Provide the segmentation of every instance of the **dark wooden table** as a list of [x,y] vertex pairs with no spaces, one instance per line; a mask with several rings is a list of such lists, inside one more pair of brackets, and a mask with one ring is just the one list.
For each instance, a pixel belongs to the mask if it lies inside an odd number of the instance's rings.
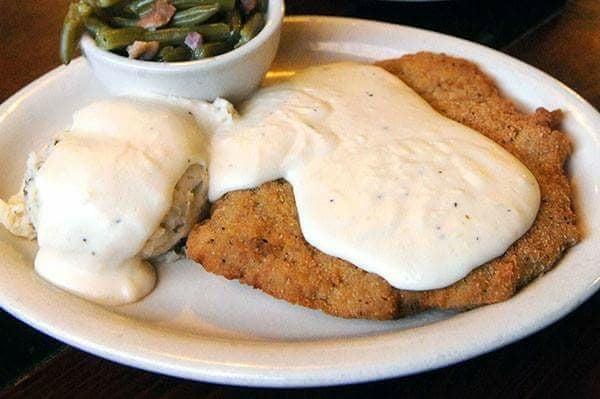
[[[0,390],[1,397],[170,397],[230,398],[237,397],[268,398],[282,396],[295,398],[362,397],[436,397],[440,396],[600,398],[600,294],[597,293],[567,317],[540,332],[499,350],[456,365],[412,376],[365,384],[328,388],[296,390],[252,389],[192,382],[136,370],[92,356],[46,337],[0,310]],[[547,72],[574,89],[596,107],[600,109],[600,0],[569,0],[559,14],[548,13],[543,22],[524,35],[522,26],[531,26],[532,7],[528,1],[505,1],[483,6],[468,1],[448,2],[437,7],[435,18],[425,7],[399,5],[383,10],[372,7],[374,3],[337,0],[287,0],[289,13],[314,13],[368,17],[423,26],[467,37],[498,48]],[[0,101],[4,100],[26,84],[58,65],[57,38],[67,0],[0,0]],[[460,25],[460,18],[479,22]],[[553,2],[549,0],[536,5],[543,8]],[[507,25],[505,13],[512,13]],[[488,21],[479,17],[487,14]]]

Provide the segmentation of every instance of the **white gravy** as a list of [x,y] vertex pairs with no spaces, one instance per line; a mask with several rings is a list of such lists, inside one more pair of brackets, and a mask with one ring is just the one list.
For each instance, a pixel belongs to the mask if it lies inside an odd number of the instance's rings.
[[[34,263],[38,273],[50,282],[96,302],[113,305],[137,301],[152,290],[156,282],[155,270],[137,255],[170,208],[174,186],[191,163],[209,163],[209,199],[213,202],[229,191],[253,187],[283,177],[293,185],[302,231],[307,241],[325,253],[342,258],[387,280],[395,288],[414,290],[436,289],[453,284],[478,266],[504,253],[534,223],[541,195],[535,178],[517,159],[483,135],[436,113],[424,100],[394,76],[377,67],[351,63],[342,63],[310,68],[277,85],[260,90],[242,107],[239,116],[224,99],[211,104],[181,99],[168,99],[172,104],[122,98],[94,103],[75,113],[71,129],[63,134],[34,178],[38,209],[33,219],[40,248]],[[210,134],[210,144],[204,140],[203,131]]]
[[194,118],[182,109],[153,102],[116,99],[94,103],[75,113],[71,129],[62,134],[35,178],[39,208],[35,224],[40,248],[35,260],[36,271],[45,279],[65,289],[97,302],[113,305],[137,301],[155,287],[156,277],[153,267],[137,255],[170,208],[175,184],[192,162],[205,164],[207,146]]
[[308,242],[326,253],[346,260],[365,270],[378,274],[396,288],[418,290],[441,288],[456,282],[478,266],[500,255],[532,225],[539,207],[540,194],[536,179],[516,158],[480,133],[444,117],[435,111],[418,95],[394,76],[377,67],[350,63],[341,63],[310,68],[294,76],[288,81],[259,91],[242,108],[239,117],[217,129],[211,139],[209,197],[212,202],[229,191],[254,187],[271,180],[283,177],[292,184],[303,234]]

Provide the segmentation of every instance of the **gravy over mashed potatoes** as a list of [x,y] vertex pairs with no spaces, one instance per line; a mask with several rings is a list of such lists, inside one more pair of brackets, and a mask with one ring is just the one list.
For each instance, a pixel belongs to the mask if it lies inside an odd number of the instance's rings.
[[[256,187],[268,181],[284,178],[293,185],[302,232],[308,242],[324,252],[348,261],[365,270],[381,276],[397,289],[424,290],[449,286],[485,262],[504,253],[533,224],[540,202],[540,192],[534,176],[512,155],[480,133],[440,115],[399,79],[378,67],[352,63],[341,63],[309,68],[285,82],[261,90],[242,107],[238,116],[222,99],[213,105],[173,99],[170,105],[122,99],[94,103],[76,113],[71,130],[61,136],[35,175],[36,210],[27,209],[41,245],[35,263],[38,273],[59,286],[96,301],[113,304],[135,301],[150,291],[155,283],[155,273],[145,260],[144,249],[173,207],[178,182],[192,164],[208,166],[208,197],[213,202],[229,191]],[[22,212],[14,201],[2,207]],[[14,222],[15,230],[24,227]],[[189,225],[180,230],[187,234]]]
[[[37,235],[39,250],[35,259],[35,269],[43,278],[60,287],[97,302],[114,305],[136,301],[153,290],[156,280],[155,270],[146,260],[165,252],[188,233],[206,202],[206,180],[207,146],[194,118],[182,109],[153,102],[122,98],[94,103],[74,113],[72,127],[58,137],[44,153],[30,155],[22,193],[3,205],[5,224],[15,232],[30,237]],[[28,211],[10,224],[6,214],[24,208]],[[33,226],[27,231],[28,221]]]

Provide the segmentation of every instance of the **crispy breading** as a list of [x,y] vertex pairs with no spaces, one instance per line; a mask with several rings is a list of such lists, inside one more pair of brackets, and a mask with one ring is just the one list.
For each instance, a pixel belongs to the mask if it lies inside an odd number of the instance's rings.
[[446,288],[427,291],[409,291],[395,289],[379,276],[366,272],[343,260],[322,253],[303,240],[291,185],[282,180],[264,184],[256,189],[229,193],[213,205],[211,217],[196,226],[187,240],[187,253],[190,258],[202,264],[206,270],[250,285],[278,298],[338,316],[350,318],[393,319],[429,309],[467,309],[508,299],[531,280],[552,268],[566,249],[576,243],[579,237],[572,205],[570,185],[563,167],[572,149],[566,135],[554,129],[561,114],[539,108],[532,116],[519,111],[511,101],[502,97],[494,83],[471,62],[443,55],[424,52],[377,64],[400,78],[441,113],[479,131],[501,145],[524,163],[537,179],[541,192],[541,204],[535,223],[527,233],[512,245],[504,255],[477,268],[463,279]]

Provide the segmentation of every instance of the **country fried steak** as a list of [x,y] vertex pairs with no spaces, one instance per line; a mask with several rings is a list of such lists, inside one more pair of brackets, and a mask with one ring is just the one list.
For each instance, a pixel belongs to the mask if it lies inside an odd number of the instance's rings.
[[237,279],[278,298],[345,318],[393,319],[430,309],[453,309],[462,310],[506,300],[535,278],[553,267],[565,250],[576,243],[579,238],[569,182],[563,167],[571,152],[571,145],[566,135],[555,129],[561,114],[540,108],[530,115],[519,111],[511,101],[502,97],[494,83],[471,62],[439,54],[424,52],[375,64],[399,77],[441,113],[484,134],[518,158],[536,176],[541,192],[541,204],[535,223],[528,232],[511,246],[504,255],[477,268],[463,279],[446,288],[426,291],[409,291],[395,289],[379,276],[362,270],[348,262],[322,253],[304,240],[299,224],[292,188],[288,183],[282,180],[267,183],[255,189],[232,192],[213,204],[210,218],[195,226],[187,241],[187,255],[209,271],[231,279]]

